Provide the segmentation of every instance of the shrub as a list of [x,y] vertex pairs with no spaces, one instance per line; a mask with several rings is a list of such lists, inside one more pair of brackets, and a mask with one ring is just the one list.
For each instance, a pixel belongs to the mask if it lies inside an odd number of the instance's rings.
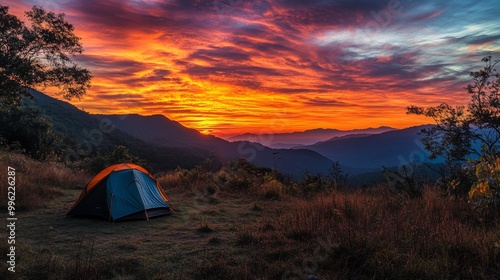
[[96,157],[88,158],[84,161],[83,165],[89,172],[93,173],[97,173],[105,168],[115,164],[124,163],[133,163],[145,167],[147,170],[146,161],[138,157],[131,155],[128,148],[122,145],[118,145],[109,153],[105,155],[98,154]]
[[261,185],[260,191],[264,196],[265,197],[269,199],[281,199],[285,192],[285,190],[284,185],[275,179],[271,179],[270,181],[266,181],[265,183]]
[[469,200],[474,206],[477,209],[488,214],[500,214],[500,158],[490,157],[481,157],[474,166],[473,170],[477,179],[475,183],[472,186],[468,194],[469,196]]
[[327,183],[324,179],[320,174],[313,175],[306,172],[303,179],[299,181],[294,184],[293,188],[301,194],[307,196],[309,196],[317,193],[326,189]]

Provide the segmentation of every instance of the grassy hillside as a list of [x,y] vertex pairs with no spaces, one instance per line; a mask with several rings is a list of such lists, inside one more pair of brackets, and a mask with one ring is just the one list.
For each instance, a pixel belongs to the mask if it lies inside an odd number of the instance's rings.
[[84,157],[89,155],[104,154],[108,153],[116,146],[121,145],[129,148],[132,155],[145,159],[153,171],[172,170],[178,167],[191,168],[209,158],[214,160],[215,165],[244,157],[258,165],[270,168],[276,168],[281,172],[297,177],[305,171],[326,174],[332,163],[329,159],[313,151],[287,150],[282,149],[278,150],[268,148],[258,144],[243,142],[235,142],[231,143],[214,136],[204,135],[193,129],[186,128],[179,123],[171,120],[161,115],[147,116],[133,115],[95,115],[89,114],[68,103],[53,98],[39,92],[33,91],[35,106],[41,109],[43,114],[49,117],[54,126],[54,130],[65,137],[73,139],[73,144],[66,148],[72,155],[76,152]]
[[[257,168],[245,162],[232,163],[213,173],[202,166],[190,170],[180,169],[174,172],[157,174],[157,178],[168,195],[176,214],[147,221],[134,221],[111,224],[101,220],[64,217],[91,175],[51,163],[40,163],[16,154],[0,152],[0,170],[13,165],[17,171],[17,203],[23,208],[17,211],[18,222],[16,275],[8,273],[5,261],[0,264],[0,279],[306,279],[310,274],[325,279],[492,279],[500,274],[500,219],[485,221],[464,201],[443,197],[431,186],[427,186],[422,199],[410,199],[397,195],[382,185],[367,189],[306,192],[295,184],[284,184],[268,169]],[[1,208],[6,209],[5,188],[1,188],[0,195]],[[7,242],[1,242],[0,247],[4,257],[8,248]],[[6,181],[6,173],[1,172],[0,180]]]
[[169,147],[154,145],[131,135],[119,129],[109,119],[103,120],[93,115],[87,113],[66,102],[60,101],[36,91],[31,91],[34,96],[33,102],[37,107],[41,109],[43,114],[49,116],[54,126],[54,130],[66,138],[71,138],[75,144],[67,148],[75,152],[69,154],[73,155],[78,154],[77,159],[96,154],[98,152],[105,154],[111,151],[114,146],[121,145],[129,148],[132,154],[146,160],[151,168],[156,171],[163,170],[171,170],[179,167],[191,168],[200,163],[210,156],[210,152],[201,149],[190,147]]
[[119,129],[131,135],[154,145],[162,147],[174,147],[195,148],[208,151],[220,162],[225,162],[242,158],[246,158],[256,165],[271,168],[276,168],[279,172],[290,175],[294,178],[299,178],[302,173],[306,171],[313,173],[318,173],[327,174],[328,170],[331,166],[333,162],[318,153],[309,150],[273,149],[269,148],[257,143],[243,142],[229,142],[211,135],[203,135],[199,132],[193,129],[186,128],[177,122],[171,120],[161,115],[146,116],[134,115],[95,115],[99,117],[109,119]]

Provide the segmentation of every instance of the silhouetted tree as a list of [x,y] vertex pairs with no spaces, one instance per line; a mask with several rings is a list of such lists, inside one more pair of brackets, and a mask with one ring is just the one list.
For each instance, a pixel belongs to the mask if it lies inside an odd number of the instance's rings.
[[348,174],[343,171],[339,162],[340,161],[335,161],[332,165],[328,172],[328,177],[327,177],[329,184],[330,188],[336,189],[341,186],[346,186],[347,182]]
[[[446,163],[446,170],[442,173],[442,177],[449,176],[445,181],[452,182],[451,186],[456,189],[458,184],[465,181],[463,171],[460,167],[462,163],[473,155],[479,156],[498,157],[500,153],[500,100],[498,95],[500,86],[500,76],[495,67],[500,60],[493,61],[490,55],[482,59],[485,64],[484,68],[477,71],[470,72],[473,82],[466,87],[471,99],[467,106],[451,106],[445,103],[435,107],[424,108],[413,106],[407,107],[407,113],[426,116],[432,118],[437,126],[422,130],[421,134],[424,136],[422,141],[425,147],[430,153],[430,158],[443,157]],[[463,186],[466,192],[467,186]],[[470,189],[470,181],[468,185]]]
[[40,113],[39,109],[31,106],[21,106],[23,107],[5,108],[0,108],[0,136],[3,140],[2,146],[6,148],[20,151],[38,160],[57,159],[63,152],[63,143],[64,139],[52,130],[53,125],[51,121]]
[[29,89],[40,86],[44,87],[51,86],[58,87],[63,97],[67,99],[74,97],[80,98],[90,86],[91,73],[87,70],[80,67],[72,61],[70,57],[83,51],[79,38],[73,33],[74,27],[64,20],[64,14],[55,14],[51,12],[47,12],[40,7],[34,6],[31,11],[25,13],[30,23],[29,27],[14,15],[9,14],[8,7],[0,5],[0,104],[10,106],[19,106],[23,97],[30,97]]
[[100,171],[105,168],[114,164],[125,163],[133,163],[144,167],[148,169],[147,165],[145,160],[135,156],[130,153],[128,148],[122,145],[119,145],[114,147],[112,151],[105,155],[99,154],[91,158],[86,159],[85,165],[87,170],[92,171],[90,172],[96,173]]

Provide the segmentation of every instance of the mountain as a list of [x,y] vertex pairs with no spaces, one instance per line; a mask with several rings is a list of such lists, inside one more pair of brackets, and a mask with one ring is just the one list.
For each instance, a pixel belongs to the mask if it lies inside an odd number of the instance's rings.
[[429,162],[428,157],[428,152],[424,150],[420,140],[421,136],[417,134],[424,128],[432,127],[429,125],[418,126],[405,129],[388,131],[380,134],[357,137],[348,136],[342,137],[332,138],[328,140],[304,147],[300,147],[301,149],[306,148],[321,154],[333,161],[337,161],[351,172],[358,173],[373,170],[380,170],[381,166],[392,167],[397,167],[403,164],[409,164],[414,161],[421,162]]
[[256,142],[272,148],[290,148],[303,145],[310,145],[336,137],[359,134],[378,134],[396,129],[386,126],[382,126],[378,128],[373,128],[349,130],[327,129],[318,129],[308,130],[301,132],[266,134],[255,134],[247,133],[228,138],[227,141],[245,141]]
[[153,171],[158,171],[174,169],[178,167],[191,168],[201,163],[207,158],[215,158],[218,164],[233,160],[244,158],[257,165],[263,167],[275,168],[282,173],[291,175],[295,178],[299,178],[304,171],[326,174],[333,162],[315,151],[299,149],[290,150],[278,149],[271,149],[262,145],[243,141],[231,142],[209,135],[204,135],[193,129],[186,128],[179,123],[169,119],[162,115],[143,116],[135,114],[127,115],[93,115],[83,111],[68,103],[48,96],[36,91],[32,91],[34,98],[32,103],[53,121],[55,131],[64,136],[73,139],[75,143],[72,152],[76,159],[94,155],[98,152],[107,153],[116,145],[122,145],[128,147],[131,153],[147,160]]
[[192,168],[210,156],[210,153],[201,149],[163,147],[152,145],[117,128],[110,122],[83,111],[68,103],[51,97],[37,91],[32,90],[31,93],[34,97],[31,101],[33,105],[40,109],[44,115],[48,116],[52,121],[54,131],[67,138],[71,139],[72,147],[66,150],[72,160],[77,160],[100,153],[104,154],[110,152],[114,146],[121,145],[128,147],[132,154],[147,160],[151,168],[155,171],[173,169],[177,167]]
[[96,115],[103,120],[108,120],[119,129],[133,136],[155,145],[165,147],[185,147],[201,149],[209,152],[221,162],[244,158],[257,165],[264,167],[275,168],[279,171],[286,174],[291,174],[296,179],[306,170],[312,173],[321,173],[326,174],[327,170],[331,167],[332,163],[329,159],[313,151],[301,149],[272,149],[263,145],[246,141],[241,141],[229,142],[211,135],[204,135],[196,130],[187,128],[183,126],[179,123],[171,120],[162,115],[143,116],[135,114],[130,115]]
[[226,141],[211,135],[205,135],[194,129],[190,129],[175,121],[169,119],[162,115],[156,115],[144,116],[136,114],[130,114],[126,115],[94,115],[102,120],[109,120],[117,128],[133,136],[161,146],[178,147],[205,147],[208,145],[220,145],[226,143]]

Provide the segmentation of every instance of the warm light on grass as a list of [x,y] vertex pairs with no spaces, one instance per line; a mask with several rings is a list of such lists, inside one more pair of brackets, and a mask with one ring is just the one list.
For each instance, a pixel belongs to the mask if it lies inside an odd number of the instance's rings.
[[[179,170],[157,175],[158,181],[169,196],[171,205],[176,212],[171,216],[152,219],[148,222],[137,221],[109,224],[101,220],[63,217],[80,192],[78,185],[86,183],[87,178],[62,166],[51,163],[37,163],[15,154],[2,152],[0,162],[18,166],[20,201],[34,204],[19,213],[19,219],[22,223],[44,231],[19,231],[19,240],[23,240],[19,276],[28,278],[89,279],[129,278],[170,279],[279,279],[315,275],[321,279],[437,279],[464,278],[491,279],[500,273],[500,231],[498,218],[486,222],[466,201],[442,196],[431,184],[425,188],[422,199],[411,199],[399,196],[383,185],[365,189],[340,189],[333,191],[309,190],[309,194],[297,188],[298,184],[282,184],[270,174],[258,174],[265,171],[242,161],[230,164],[215,172],[201,166],[191,170]],[[0,277],[7,280],[5,264],[1,265]],[[26,190],[30,191],[30,196],[21,196]],[[4,250],[7,243],[3,242],[0,247]]]

